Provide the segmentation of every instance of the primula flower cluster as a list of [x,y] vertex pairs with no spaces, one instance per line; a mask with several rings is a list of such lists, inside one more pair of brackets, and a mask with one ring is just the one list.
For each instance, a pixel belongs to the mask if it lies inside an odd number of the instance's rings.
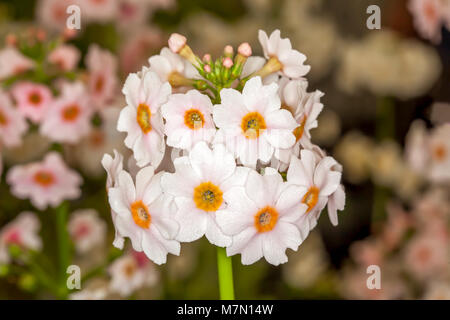
[[242,264],[251,264],[263,258],[275,266],[287,262],[286,249],[296,250],[316,225],[321,212],[327,206],[332,224],[338,225],[337,210],[344,210],[345,195],[341,180],[342,167],[311,141],[310,130],[318,126],[317,117],[324,106],[319,99],[324,95],[321,91],[307,92],[307,81],[304,77],[310,69],[305,63],[306,57],[292,47],[289,39],[282,38],[278,29],[269,36],[262,30],[258,35],[265,57],[251,56],[252,50],[248,43],[240,44],[236,55],[232,46],[226,46],[222,55],[214,61],[209,53],[200,58],[193,52],[184,36],[173,33],[169,40],[169,48],[162,49],[160,54],[149,59],[149,66],[128,76],[123,89],[127,104],[120,114],[116,129],[127,134],[125,145],[132,150],[138,168],[135,178],[123,169],[123,156],[116,151],[114,157],[105,154],[103,164],[108,174],[107,186],[113,221],[116,229],[115,247],[123,248],[125,238],[130,238],[134,250],[144,253],[157,264],[165,263],[167,254],[180,254],[180,242],[192,242],[204,236],[214,245],[226,248],[228,256],[241,253]]

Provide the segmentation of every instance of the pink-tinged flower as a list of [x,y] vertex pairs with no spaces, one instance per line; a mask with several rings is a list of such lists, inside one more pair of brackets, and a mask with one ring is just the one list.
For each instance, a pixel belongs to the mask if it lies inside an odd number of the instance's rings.
[[79,0],[41,0],[37,2],[37,7],[36,11],[39,22],[47,28],[54,31],[59,31],[63,30],[66,26],[66,22],[69,15],[66,11],[68,6],[73,5],[79,5]]
[[205,142],[198,142],[187,156],[178,158],[174,160],[175,174],[165,174],[161,180],[164,192],[174,197],[174,202],[177,208],[176,218],[180,225],[180,230],[177,236],[178,240],[184,242],[195,241],[204,235],[212,244],[223,247],[231,244],[231,238],[225,235],[217,224],[216,220],[226,206],[223,196],[230,188],[241,180],[243,181],[248,173],[248,168],[236,169],[236,164],[233,156],[222,144],[216,144],[213,150],[209,149]]
[[352,244],[350,248],[350,253],[354,261],[366,268],[371,265],[376,265],[380,266],[383,262],[385,257],[385,251],[384,244],[376,238],[371,238],[362,241],[358,241]]
[[[103,166],[107,173],[106,187],[108,191],[109,188],[117,186],[119,174],[123,169],[123,156],[114,149],[114,159],[109,154],[105,154],[101,162]],[[113,242],[114,246],[120,249],[123,249],[124,243],[124,237],[120,234],[116,225],[116,221],[117,213],[113,210],[111,210],[112,221],[114,225],[115,229],[115,238]]]
[[0,91],[0,143],[7,147],[12,147],[20,145],[22,141],[22,137],[25,132],[28,128],[28,125],[24,117],[20,114],[16,108],[12,107],[10,99],[8,95],[1,90]]
[[117,259],[109,266],[108,271],[111,277],[110,287],[111,291],[119,293],[122,297],[126,297],[130,295],[135,291],[143,287],[147,287],[156,284],[159,278],[159,275],[154,264],[151,263],[143,253],[134,251],[132,251]]
[[12,221],[3,227],[0,232],[0,264],[9,263],[10,259],[8,248],[11,245],[16,245],[24,249],[39,251],[42,247],[42,242],[39,235],[40,225],[40,221],[33,212],[22,212]]
[[48,60],[49,62],[57,66],[60,70],[65,71],[70,71],[76,68],[80,59],[80,51],[76,47],[72,45],[62,44],[49,53]]
[[169,48],[165,47],[161,49],[160,54],[150,57],[149,62],[150,66],[150,70],[156,72],[162,81],[175,82],[179,77],[192,78],[198,78],[199,76],[197,71],[186,59],[182,59],[180,55],[173,53]]
[[177,53],[186,45],[187,41],[186,37],[180,34],[176,33],[172,33],[168,41],[168,44],[171,51],[172,49],[172,52]]
[[62,89],[62,93],[60,97],[56,98],[50,107],[46,116],[43,120],[40,129],[41,134],[57,142],[75,143],[88,134],[91,127],[90,119],[93,111],[89,103],[89,98],[84,85],[80,82],[74,83],[65,83]]
[[17,75],[34,68],[34,62],[30,59],[26,57],[15,48],[11,47],[8,47],[0,50],[0,80],[2,80],[12,76]]
[[449,201],[446,189],[436,188],[427,192],[414,201],[414,207],[413,212],[415,217],[417,217],[421,225],[426,225],[432,223],[446,224],[442,221],[450,220],[450,208],[449,204],[450,200]]
[[86,63],[89,73],[88,88],[93,102],[96,108],[102,108],[116,96],[116,91],[118,83],[117,74],[117,59],[113,54],[106,50],[102,49],[95,44],[90,46],[86,59]]
[[120,49],[120,62],[121,70],[125,75],[140,70],[141,66],[148,60],[149,52],[157,50],[163,45],[165,41],[161,32],[159,29],[154,28],[148,27],[142,28],[142,27],[135,31],[123,44]]
[[12,95],[15,99],[18,110],[26,117],[35,123],[39,123],[45,117],[48,110],[53,100],[53,96],[51,90],[47,86],[35,83],[29,82],[20,82],[12,87]]
[[414,23],[420,34],[424,37],[430,40],[434,43],[439,43],[441,40],[441,30],[443,22],[443,16],[445,9],[444,1],[440,0],[410,0],[408,7],[412,14],[414,18]]
[[[323,108],[323,104],[319,101],[324,94],[319,90],[309,93],[306,92],[305,83],[297,80],[297,81],[287,83],[283,88],[284,103],[288,103],[285,108],[292,112],[297,124],[297,125],[293,132],[295,136],[296,140],[295,144],[290,148],[286,149],[280,149],[275,155],[282,163],[288,164],[292,155],[298,156],[301,147],[305,148],[312,149],[311,136],[310,130],[317,127],[318,123],[317,119]],[[293,110],[291,106],[296,100],[297,102]],[[297,90],[297,95],[292,91]]]
[[436,280],[429,284],[427,289],[426,290],[422,299],[429,300],[450,300],[450,284],[445,282],[442,282],[438,280]]
[[117,213],[115,220],[115,226],[121,236],[130,238],[134,250],[140,252],[144,252],[150,260],[159,265],[165,263],[167,258],[168,253],[179,255],[180,251],[180,243],[174,239],[178,232],[179,226],[173,217],[173,208],[170,199],[162,194],[160,183],[162,173],[154,175],[154,168],[150,166],[142,169],[136,174],[136,185],[133,181],[129,173],[125,171],[120,171],[118,179],[118,185],[108,189],[109,202],[113,211]]
[[445,241],[441,238],[432,232],[422,232],[414,237],[408,244],[404,252],[405,265],[411,273],[420,279],[425,279],[437,277],[448,269],[449,258],[449,250],[448,241]]
[[277,29],[268,37],[265,31],[259,30],[258,38],[264,52],[266,59],[271,59],[275,61],[273,62],[281,65],[279,67],[282,74],[291,78],[299,78],[307,74],[310,70],[310,66],[304,65],[307,56],[292,48],[290,40],[286,38],[281,39],[280,30]]
[[280,148],[291,148],[295,142],[294,130],[298,125],[289,111],[281,109],[280,99],[277,94],[278,86],[274,83],[263,85],[260,77],[255,77],[247,81],[242,93],[234,89],[222,89],[220,93],[221,97],[221,104],[214,107],[213,112],[214,122],[219,129],[216,136],[215,142],[225,143],[227,148],[246,166],[255,168],[258,160],[265,163],[269,162],[273,154],[277,155]]
[[86,21],[99,22],[106,22],[113,19],[117,16],[118,8],[118,0],[78,0],[80,5],[82,14]]
[[106,236],[106,223],[98,216],[98,212],[93,209],[83,209],[81,210],[77,210],[72,213],[68,225],[68,230],[74,244],[77,252],[81,254],[85,253],[96,247],[100,246],[104,243]]
[[55,207],[59,205],[63,200],[78,198],[81,194],[80,186],[82,182],[81,176],[75,171],[68,168],[58,153],[51,152],[47,154],[42,162],[37,162],[24,165],[17,165],[10,169],[7,175],[7,181],[11,186],[11,192],[17,197],[21,199],[30,199],[32,204],[37,208],[41,210],[46,209],[48,205]]
[[184,94],[173,94],[169,97],[168,102],[161,107],[161,111],[162,115],[166,121],[165,126],[165,133],[167,136],[167,144],[176,148],[190,150],[197,142],[202,141],[211,142],[214,137],[216,130],[212,117],[212,112],[213,106],[209,97],[196,90],[191,90]]
[[125,94],[127,105],[121,112],[118,120],[117,129],[122,132],[127,132],[128,134],[125,140],[125,145],[132,150],[138,166],[142,167],[150,163],[154,168],[158,166],[162,159],[165,151],[164,132],[164,126],[160,110],[161,105],[166,102],[171,92],[171,88],[168,82],[162,83],[157,74],[145,68],[138,74],[134,73],[129,75],[123,87],[123,93]]
[[305,238],[301,234],[295,223],[305,214],[307,207],[299,201],[298,196],[302,188],[284,183],[280,174],[271,168],[266,168],[263,176],[252,170],[248,174],[243,186],[237,186],[224,193],[223,197],[227,204],[226,208],[217,214],[217,222],[224,233],[232,237],[232,243],[227,248],[227,256],[241,253],[241,260],[244,265],[252,264],[263,257],[271,264],[278,265],[288,261],[285,251],[289,248],[295,251]]
[[412,226],[412,217],[404,210],[400,204],[396,203],[389,203],[386,208],[388,213],[388,218],[383,228],[381,236],[384,246],[389,250],[393,250],[399,246],[409,228]]
[[150,1],[134,0],[118,0],[118,16],[117,18],[118,22],[118,26],[123,29],[131,29],[140,26],[144,25],[146,20],[151,12],[151,5]]
[[[298,196],[298,201],[307,205],[307,212],[299,222],[299,228],[305,228],[305,232],[314,228],[322,210],[327,204],[330,197],[337,190],[340,185],[341,177],[341,173],[332,169],[338,163],[331,157],[327,156],[319,160],[311,150],[301,150],[301,159],[292,156],[287,174],[287,179],[288,183],[301,187],[302,191]],[[333,218],[331,216],[329,220],[337,222],[337,217]]]
[[447,123],[435,128],[430,134],[429,145],[429,149],[431,161],[430,166],[429,177],[432,181],[439,182],[450,181],[450,123]]

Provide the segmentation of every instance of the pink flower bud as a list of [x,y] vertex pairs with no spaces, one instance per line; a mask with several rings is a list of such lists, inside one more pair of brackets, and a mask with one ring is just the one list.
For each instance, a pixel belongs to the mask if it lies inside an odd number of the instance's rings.
[[178,53],[186,44],[187,40],[184,36],[177,33],[172,33],[168,41],[169,48],[175,53]]
[[211,61],[211,55],[209,54],[205,54],[203,57],[203,62],[208,63]]
[[228,45],[226,47],[225,45],[224,51],[225,55],[233,55],[234,51],[232,46]]
[[245,42],[241,44],[240,44],[238,48],[238,53],[243,56],[246,57],[248,57],[252,55],[252,50],[250,44],[246,42]]
[[208,73],[212,72],[211,71],[211,69],[210,65],[205,65],[204,67],[204,71]]
[[223,66],[228,69],[229,67],[230,69],[233,65],[233,62],[231,58],[227,57],[223,60]]

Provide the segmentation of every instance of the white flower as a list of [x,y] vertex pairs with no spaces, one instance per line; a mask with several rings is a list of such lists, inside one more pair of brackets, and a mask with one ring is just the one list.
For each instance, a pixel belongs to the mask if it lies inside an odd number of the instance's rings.
[[8,47],[0,50],[0,80],[3,80],[9,77],[20,74],[30,69],[34,68],[34,61],[25,56],[19,51],[15,48],[11,47]]
[[437,44],[441,42],[441,31],[444,17],[445,17],[446,6],[445,1],[439,0],[410,0],[408,4],[408,8],[412,14],[414,18],[414,24],[416,28],[422,36],[430,40],[434,43]]
[[224,146],[220,144],[215,145],[212,152],[204,142],[199,142],[191,151],[188,156],[175,159],[174,164],[176,169],[174,174],[165,174],[162,179],[162,185],[165,192],[173,196],[177,209],[176,218],[180,224],[180,229],[177,239],[183,242],[190,242],[198,239],[204,235],[212,244],[223,247],[231,244],[231,239],[222,232],[218,226],[216,220],[226,206],[222,195],[230,188],[243,181],[248,173],[248,168],[237,168],[232,154],[228,152]]
[[429,176],[432,181],[438,182],[449,181],[450,179],[450,124],[447,123],[435,128],[431,133],[428,146],[431,160],[429,172]]
[[[109,154],[105,154],[102,159],[101,163],[105,170],[106,170],[107,174],[106,188],[108,189],[112,187],[116,187],[118,182],[118,178],[120,173],[123,169],[123,155],[114,150],[114,159]],[[115,238],[113,242],[114,246],[120,249],[123,249],[124,243],[124,239],[119,232],[115,222],[117,214],[114,210],[111,210],[111,214],[113,223],[115,228]]]
[[213,107],[210,98],[196,90],[191,90],[184,94],[174,94],[170,96],[168,102],[161,107],[161,111],[163,116],[166,121],[165,126],[165,132],[167,136],[167,144],[172,147],[189,150],[194,146],[196,142],[202,141],[211,142],[214,137],[216,130],[211,115]]
[[307,56],[292,48],[290,40],[286,38],[282,39],[280,35],[280,30],[277,29],[268,37],[265,31],[259,30],[258,38],[263,49],[265,57],[268,59],[272,58],[277,60],[277,62],[281,64],[281,72],[286,76],[292,78],[299,78],[307,74],[310,70],[310,66],[304,65]]
[[172,90],[168,82],[162,83],[157,74],[144,68],[139,75],[135,73],[129,75],[125,83],[123,90],[128,105],[121,111],[118,122],[117,129],[122,132],[127,132],[128,134],[125,140],[125,145],[132,150],[137,163],[141,167],[150,164],[157,168],[163,157],[165,148],[163,133],[163,121],[159,110],[161,105],[166,102]]
[[[327,156],[321,159],[315,156],[312,151],[305,149],[301,151],[301,159],[292,156],[287,174],[287,183],[298,186],[302,188],[302,192],[298,196],[298,200],[307,205],[307,210],[306,215],[299,220],[298,224],[304,234],[315,227],[322,209],[326,206],[331,195],[336,192],[340,185],[341,173],[331,168],[339,164],[331,157]],[[334,213],[334,207],[341,203],[340,198],[331,205],[331,212]],[[334,216],[330,215],[330,219],[333,223],[337,222]],[[339,198],[341,194],[339,190],[337,195]]]
[[159,278],[155,266],[140,252],[133,251],[115,260],[108,269],[111,277],[110,287],[111,291],[118,292],[121,296],[126,297],[133,293],[136,290],[145,286],[150,286],[155,284]]
[[150,166],[141,169],[137,174],[136,179],[136,187],[129,173],[122,171],[119,173],[117,186],[108,189],[109,202],[113,211],[117,213],[115,220],[115,226],[121,236],[130,238],[134,250],[139,252],[144,251],[148,258],[158,264],[166,263],[167,253],[178,255],[180,251],[180,243],[172,239],[177,235],[179,227],[177,222],[172,217],[172,209],[170,201],[163,195],[160,185],[161,174],[154,175],[154,168]]
[[250,171],[244,185],[235,187],[224,193],[224,198],[227,203],[228,207],[217,215],[217,222],[224,232],[232,237],[232,244],[226,248],[228,257],[241,252],[241,262],[245,265],[251,264],[263,257],[271,264],[276,265],[287,262],[286,249],[289,248],[296,251],[304,239],[295,223],[306,212],[306,206],[299,201],[298,195],[301,189],[296,186],[283,183],[282,177],[274,169],[266,168],[266,173],[262,176],[255,171]]
[[83,254],[98,246],[103,244],[106,236],[106,223],[98,216],[98,212],[93,209],[84,209],[80,210],[77,210],[73,212],[69,221],[68,226],[69,233],[74,243],[76,251]]
[[214,121],[219,128],[215,142],[224,142],[229,150],[246,166],[255,168],[258,160],[268,163],[273,154],[277,154],[277,148],[291,148],[295,142],[293,131],[298,125],[289,111],[280,109],[281,103],[277,94],[278,86],[274,83],[264,86],[260,77],[255,77],[247,81],[242,93],[234,89],[222,89],[220,93],[221,97],[221,104],[214,107],[213,112]]
[[42,246],[42,241],[38,233],[40,229],[40,221],[33,212],[21,212],[14,220],[3,227],[0,232],[0,264],[10,262],[10,257],[8,251],[8,246],[13,244],[19,246],[23,249],[41,250]]

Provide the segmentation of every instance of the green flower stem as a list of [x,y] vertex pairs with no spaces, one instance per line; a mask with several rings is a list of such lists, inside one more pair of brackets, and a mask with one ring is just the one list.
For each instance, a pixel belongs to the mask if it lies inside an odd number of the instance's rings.
[[233,278],[232,265],[232,261],[231,257],[227,257],[225,248],[217,247],[217,254],[218,272],[220,295],[220,300],[234,300],[234,291]]
[[56,210],[56,221],[58,242],[59,264],[59,269],[60,273],[59,275],[60,285],[61,291],[67,291],[66,282],[66,270],[69,265],[70,261],[70,246],[69,237],[67,229],[68,208],[68,204],[64,201]]
[[[375,135],[378,142],[388,139],[395,139],[395,103],[393,99],[394,98],[385,97],[377,99],[376,112]],[[372,227],[375,232],[381,222],[385,220],[386,216],[386,205],[389,198],[389,191],[386,187],[374,184],[372,212]]]

